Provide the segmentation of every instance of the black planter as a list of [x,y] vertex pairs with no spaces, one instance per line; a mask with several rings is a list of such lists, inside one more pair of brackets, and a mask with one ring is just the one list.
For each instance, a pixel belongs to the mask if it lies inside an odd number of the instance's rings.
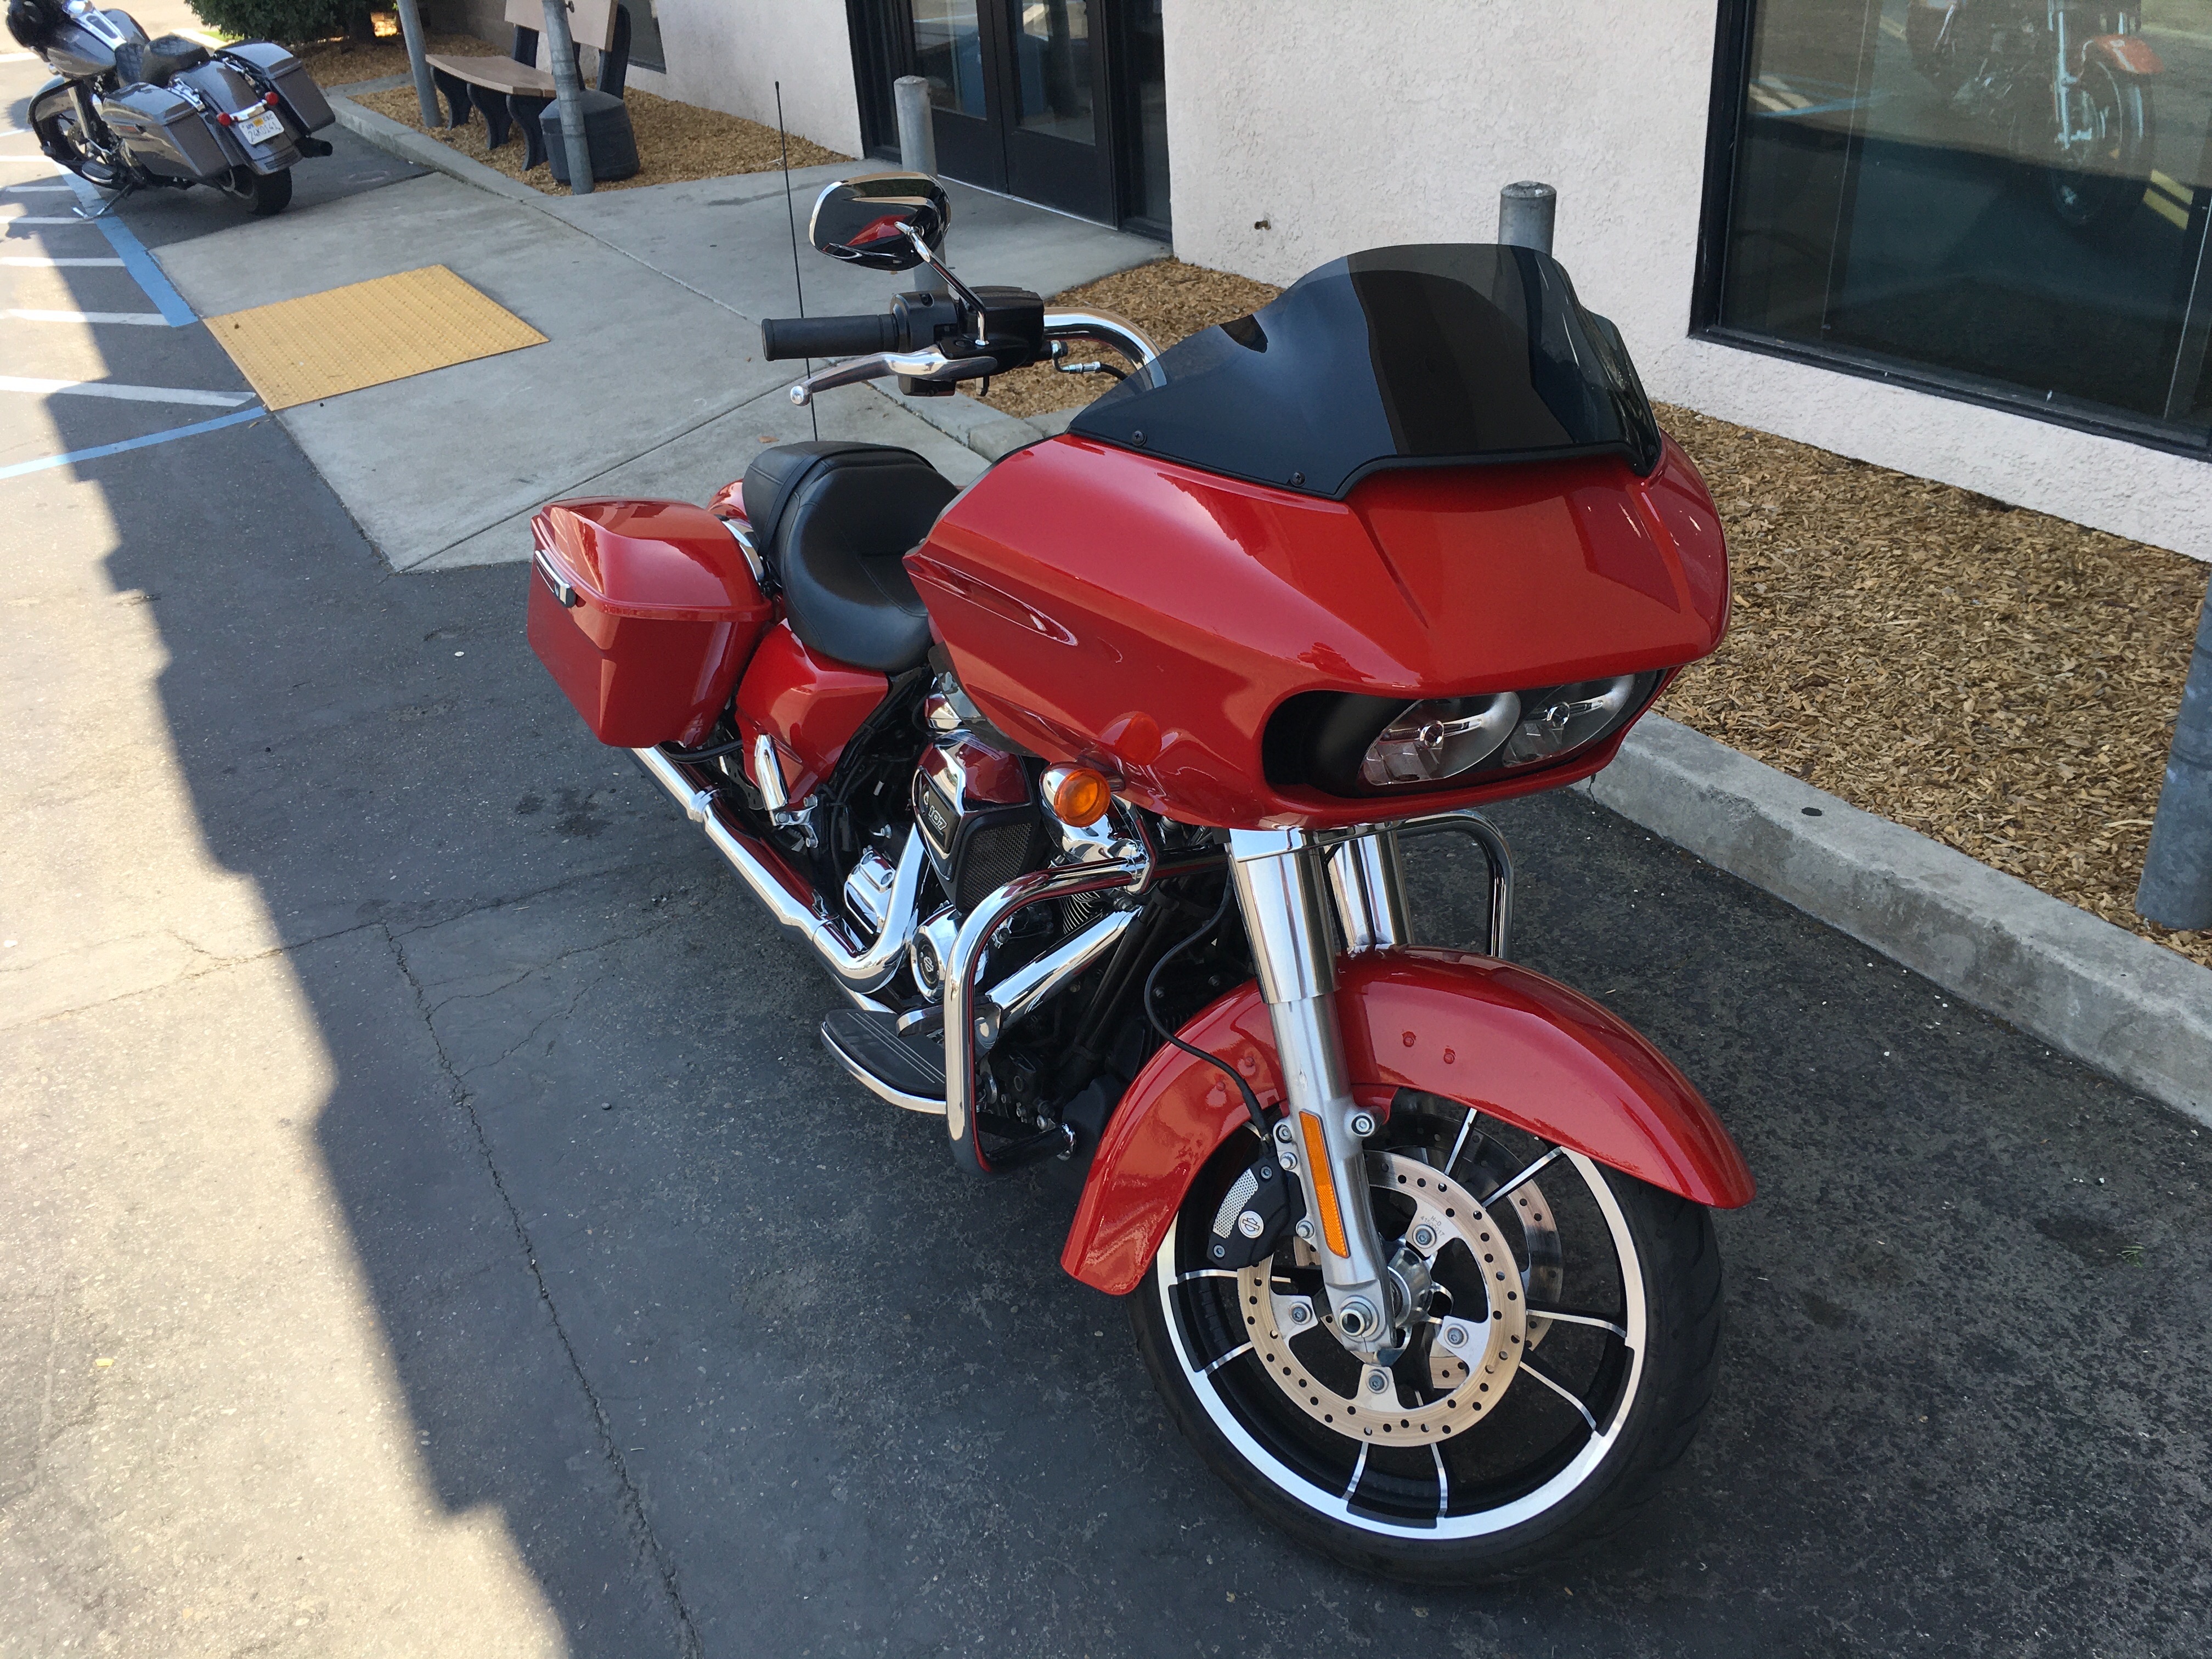
[[[597,90],[585,90],[580,95],[593,180],[610,181],[629,178],[639,171],[640,159],[628,109],[621,98]],[[542,138],[555,181],[564,185],[569,182],[568,162],[558,101],[548,104],[538,117]]]

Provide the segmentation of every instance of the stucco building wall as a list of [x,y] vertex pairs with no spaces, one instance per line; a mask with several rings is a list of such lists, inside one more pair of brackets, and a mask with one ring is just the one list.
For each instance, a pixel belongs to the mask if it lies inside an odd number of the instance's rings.
[[[841,0],[662,0],[657,9],[667,68],[665,73],[633,66],[629,84],[658,94],[745,117],[772,126],[776,119],[775,82],[781,79],[787,130],[848,155],[860,153],[858,103],[845,6]],[[503,44],[511,37],[501,0],[436,0],[426,8],[430,27],[462,28],[489,41]],[[594,73],[592,54],[586,52],[586,77]]]
[[1407,0],[1388,6],[1299,0],[1168,0],[1166,74],[1176,252],[1185,259],[1285,283],[1316,264],[1367,246],[1493,236],[1498,187],[1518,178],[1543,179],[1560,190],[1556,251],[1587,302],[1620,324],[1653,397],[2212,560],[2212,464],[1851,375],[1688,338],[1717,21],[1712,0],[1556,0],[1540,8],[1496,0]]

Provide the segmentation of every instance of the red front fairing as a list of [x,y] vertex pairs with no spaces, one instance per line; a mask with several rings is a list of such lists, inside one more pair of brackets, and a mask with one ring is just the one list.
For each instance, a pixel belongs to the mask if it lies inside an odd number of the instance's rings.
[[907,563],[968,692],[994,722],[1053,760],[1098,763],[1121,776],[1126,798],[1182,820],[1227,826],[1343,825],[1550,788],[1592,773],[1611,758],[1618,736],[1562,763],[1486,778],[1476,787],[1353,799],[1267,782],[1261,758],[1267,717],[1293,694],[1328,690],[1419,701],[1677,667],[1712,651],[1729,614],[1725,552],[1716,511],[1692,465],[1672,441],[1649,479],[1613,458],[1376,472],[1339,501],[1228,478],[1066,435],[1009,455],[951,506]]

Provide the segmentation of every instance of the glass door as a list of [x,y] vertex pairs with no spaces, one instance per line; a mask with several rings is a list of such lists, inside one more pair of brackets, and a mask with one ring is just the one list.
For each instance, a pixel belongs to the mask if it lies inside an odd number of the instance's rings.
[[1111,219],[1115,207],[1104,132],[1108,107],[1103,82],[1103,35],[1091,0],[1000,0],[1006,8],[1006,77],[1010,84],[1010,120],[1006,130],[1007,188],[1011,193],[1086,217]]
[[1115,207],[1107,143],[1103,31],[1094,30],[1095,0],[909,0],[914,70],[929,82],[939,169],[948,176],[1091,218],[1111,220]]
[[1001,191],[1008,189],[1001,115],[1005,99],[995,91],[999,67],[992,30],[987,30],[985,7],[976,0],[910,0],[914,71],[927,80],[933,113],[934,136],[939,170],[944,175]]
[[1168,201],[1161,0],[852,0],[848,11],[864,143],[871,155],[893,159],[898,155],[892,83],[900,75],[918,74],[928,85],[939,168],[941,174],[1103,222],[1128,222],[1148,234],[1166,234]]

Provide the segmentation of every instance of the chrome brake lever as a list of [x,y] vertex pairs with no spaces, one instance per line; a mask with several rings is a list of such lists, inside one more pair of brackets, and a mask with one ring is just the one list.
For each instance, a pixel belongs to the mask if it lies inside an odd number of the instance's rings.
[[997,371],[997,360],[988,356],[949,359],[933,346],[927,350],[909,353],[878,353],[847,361],[811,374],[790,387],[789,396],[794,405],[805,406],[819,392],[838,386],[896,374],[930,382],[943,382],[987,376]]

